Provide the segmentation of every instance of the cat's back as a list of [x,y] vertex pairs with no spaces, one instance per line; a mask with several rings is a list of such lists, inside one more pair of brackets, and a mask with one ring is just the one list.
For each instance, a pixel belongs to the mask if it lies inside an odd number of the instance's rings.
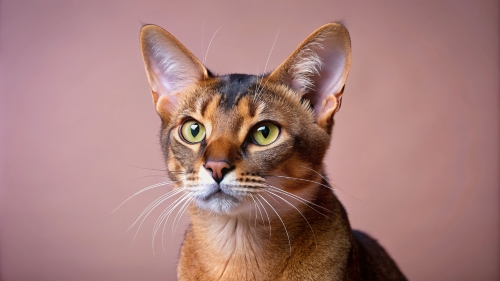
[[357,256],[359,273],[357,274],[361,280],[372,281],[378,280],[399,281],[407,280],[394,261],[380,244],[374,239],[365,233],[354,229],[352,232],[354,243],[353,247],[355,248],[353,252],[354,256]]

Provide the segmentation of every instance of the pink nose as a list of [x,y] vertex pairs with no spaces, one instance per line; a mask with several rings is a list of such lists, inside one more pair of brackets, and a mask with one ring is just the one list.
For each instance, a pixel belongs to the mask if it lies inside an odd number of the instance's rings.
[[203,166],[207,169],[212,171],[212,176],[217,183],[221,182],[224,176],[230,168],[230,166],[227,162],[223,161],[209,161]]

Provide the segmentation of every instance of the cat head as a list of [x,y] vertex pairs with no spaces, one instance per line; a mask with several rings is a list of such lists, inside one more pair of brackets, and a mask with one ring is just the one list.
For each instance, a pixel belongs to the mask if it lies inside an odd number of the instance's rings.
[[156,25],[145,25],[141,32],[141,44],[143,57],[156,109],[162,121],[160,139],[170,178],[190,197],[198,208],[221,214],[243,214],[263,194],[285,192],[297,194],[310,192],[321,178],[322,162],[331,138],[334,114],[339,110],[342,96],[351,61],[350,37],[345,27],[338,23],[329,23],[319,28],[306,38],[292,54],[270,74],[260,75],[232,74],[220,76],[213,75],[202,63],[171,34]]

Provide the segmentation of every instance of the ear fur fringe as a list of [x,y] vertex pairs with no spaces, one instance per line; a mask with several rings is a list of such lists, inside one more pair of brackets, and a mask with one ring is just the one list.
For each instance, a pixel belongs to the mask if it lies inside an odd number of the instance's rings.
[[327,35],[328,34],[321,34],[310,42],[306,43],[304,47],[300,49],[297,55],[292,59],[290,68],[288,72],[291,78],[291,82],[295,90],[303,94],[307,93],[314,88],[314,81],[310,78],[320,74],[320,70],[325,65],[315,50],[324,49],[322,43]]

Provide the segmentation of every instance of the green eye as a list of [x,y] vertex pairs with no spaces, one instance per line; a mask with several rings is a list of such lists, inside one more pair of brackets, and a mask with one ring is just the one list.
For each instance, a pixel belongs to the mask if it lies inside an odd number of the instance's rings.
[[269,122],[265,122],[259,124],[252,129],[251,135],[254,142],[259,145],[264,146],[268,145],[274,142],[279,136],[280,132],[280,128],[274,124]]
[[181,130],[181,134],[183,139],[190,143],[197,143],[201,141],[205,138],[205,128],[202,124],[195,120],[189,120],[182,125]]

